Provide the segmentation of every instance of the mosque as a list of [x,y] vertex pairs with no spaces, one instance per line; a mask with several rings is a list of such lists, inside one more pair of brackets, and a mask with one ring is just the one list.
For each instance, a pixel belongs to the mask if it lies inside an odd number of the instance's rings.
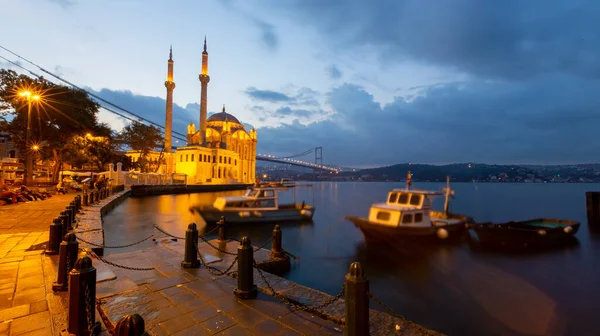
[[[174,173],[182,173],[187,175],[188,184],[211,183],[219,184],[234,183],[255,183],[257,134],[254,128],[248,132],[239,120],[234,116],[226,112],[224,104],[221,112],[214,114],[207,118],[207,90],[210,79],[208,72],[208,54],[205,37],[202,58],[202,66],[199,78],[201,85],[199,128],[196,132],[196,125],[191,121],[187,128],[187,145],[178,147],[173,151],[172,140],[173,91],[175,87],[173,76],[174,63],[171,48],[168,63],[168,71],[165,86],[167,90],[164,150],[164,157],[165,165],[160,168],[161,172],[169,174]],[[131,152],[132,160],[136,159],[136,154]],[[151,158],[157,154],[152,152]]]

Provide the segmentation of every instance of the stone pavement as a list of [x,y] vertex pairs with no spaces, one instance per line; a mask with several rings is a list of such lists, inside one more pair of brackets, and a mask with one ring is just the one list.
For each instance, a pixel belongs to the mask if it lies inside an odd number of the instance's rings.
[[43,257],[44,244],[48,241],[48,228],[54,218],[72,201],[76,194],[56,195],[46,200],[12,205],[7,205],[0,207],[0,336],[17,335],[54,335],[52,329],[52,317],[47,298],[54,295],[51,288],[51,284],[56,278],[56,273],[51,258]]
[[[195,269],[184,269],[179,266],[183,258],[178,245],[167,240],[162,243],[159,239],[156,246],[140,251],[108,255],[103,258],[117,264],[141,268],[154,267],[154,270],[140,271],[112,267],[112,271],[117,275],[117,280],[98,283],[97,288],[97,297],[100,301],[100,313],[110,320],[108,327],[114,326],[123,315],[138,313],[144,318],[147,332],[152,335],[325,335],[342,335],[341,326],[308,313],[295,310],[269,295],[259,292],[257,299],[239,300],[232,293],[237,284],[236,280],[227,275],[216,277],[212,275],[203,267]],[[214,268],[225,270],[232,262],[216,264],[223,256],[211,258]],[[101,262],[95,258],[94,264]]]
[[52,223],[52,219],[58,216],[78,193],[70,193],[65,195],[55,195],[42,201],[34,201],[26,203],[20,203],[0,206],[0,234],[10,234],[48,231],[48,226]]

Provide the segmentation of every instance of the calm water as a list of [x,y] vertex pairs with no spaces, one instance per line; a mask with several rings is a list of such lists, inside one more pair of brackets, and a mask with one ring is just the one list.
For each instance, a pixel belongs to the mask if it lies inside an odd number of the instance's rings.
[[[470,250],[467,244],[451,246],[366,246],[359,230],[342,217],[346,215],[367,215],[371,203],[385,200],[388,189],[405,186],[400,183],[315,183],[312,188],[297,188],[282,196],[282,200],[303,200],[318,207],[312,224],[282,224],[284,248],[300,257],[286,277],[296,282],[332,294],[339,292],[350,262],[359,261],[365,265],[372,291],[397,311],[415,322],[451,335],[600,335],[595,304],[600,301],[600,235],[588,230],[585,209],[585,191],[600,190],[600,184],[495,184],[455,183],[456,198],[451,205],[451,211],[473,216],[478,221],[498,221],[521,220],[537,217],[565,218],[580,221],[582,225],[577,235],[578,245],[542,253],[517,255],[481,253]],[[237,194],[231,193],[179,195],[129,199],[105,217],[106,243],[132,242],[155,232],[152,227],[157,224],[176,235],[183,236],[188,223],[196,221],[202,229],[203,221],[188,212],[189,205],[211,203],[217,195]],[[256,246],[270,238],[272,225],[230,229],[229,234],[236,237],[248,235]],[[438,190],[444,185],[436,183],[415,183],[416,188]],[[153,242],[147,242],[135,248],[150,247]],[[440,207],[444,200],[438,199],[435,204]]]

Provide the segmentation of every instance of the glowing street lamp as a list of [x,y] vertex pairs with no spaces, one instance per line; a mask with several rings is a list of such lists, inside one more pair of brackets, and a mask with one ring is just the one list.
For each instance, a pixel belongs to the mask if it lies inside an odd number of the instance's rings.
[[[31,105],[32,101],[36,101],[40,100],[40,96],[29,91],[23,91],[19,92],[19,96],[27,98],[28,107],[26,137],[25,148],[28,149],[30,141],[30,125]],[[26,149],[25,154],[25,177],[24,181],[26,186],[30,186],[33,182],[33,172],[32,159],[30,155],[30,151]]]

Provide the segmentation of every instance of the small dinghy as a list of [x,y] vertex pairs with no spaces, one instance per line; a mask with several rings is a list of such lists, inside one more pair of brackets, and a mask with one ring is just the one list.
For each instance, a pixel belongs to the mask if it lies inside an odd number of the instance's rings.
[[481,247],[486,248],[505,248],[512,249],[553,247],[559,245],[569,242],[578,231],[580,223],[575,221],[555,219],[540,218],[526,221],[513,221],[505,223],[483,223],[471,224],[469,228],[472,233],[468,236]]

